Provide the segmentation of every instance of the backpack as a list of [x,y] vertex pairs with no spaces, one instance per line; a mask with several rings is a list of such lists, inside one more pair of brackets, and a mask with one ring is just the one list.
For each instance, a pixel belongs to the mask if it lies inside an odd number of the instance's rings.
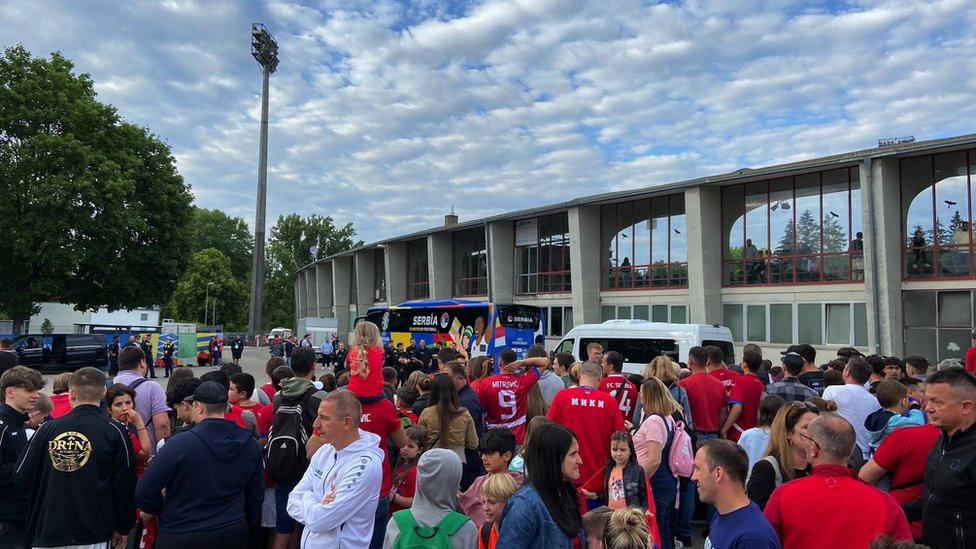
[[268,441],[264,451],[265,466],[270,478],[277,482],[294,483],[301,479],[310,463],[306,455],[306,444],[312,429],[313,420],[308,409],[308,400],[317,390],[313,385],[299,397],[282,397],[273,417],[272,425],[268,434]]
[[[692,440],[685,428],[684,422],[680,419],[676,419],[672,418],[674,422],[673,438],[668,458],[669,468],[674,475],[678,477],[690,479],[694,470],[694,445]],[[667,423],[665,420],[665,425],[667,429]]]
[[435,525],[431,527],[419,526],[412,514],[410,508],[393,513],[393,517],[399,529],[399,533],[391,549],[452,549],[451,537],[457,533],[469,520],[468,516],[454,512],[450,512]]
[[[141,377],[126,386],[135,392],[138,387],[145,382],[149,380],[145,379],[147,378]],[[103,397],[99,403],[99,408],[103,411],[109,413],[108,404]],[[106,390],[116,383],[114,383],[114,378],[109,377],[105,384]],[[135,404],[135,397],[133,400],[133,407]]]

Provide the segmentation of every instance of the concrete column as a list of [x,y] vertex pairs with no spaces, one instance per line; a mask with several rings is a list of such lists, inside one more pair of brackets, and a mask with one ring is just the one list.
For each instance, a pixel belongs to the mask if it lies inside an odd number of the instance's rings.
[[349,303],[350,294],[352,263],[352,256],[341,256],[333,259],[333,301],[335,305],[335,316],[337,320],[339,336],[343,339],[347,339],[347,334],[352,329],[349,321],[350,301]]
[[296,273],[294,277],[294,315],[293,322],[296,327],[298,318],[302,317],[302,312],[305,306],[305,295],[307,288],[305,278],[306,270],[301,270]]
[[386,263],[387,297],[389,305],[397,305],[407,300],[407,246],[405,242],[392,242],[387,244],[386,253]]
[[333,317],[333,292],[332,261],[316,263],[315,269],[315,273],[317,281],[316,287],[317,299],[317,307],[316,316],[326,318]]
[[[886,355],[901,356],[904,348],[901,278],[902,247],[899,193],[899,165],[898,158],[873,159],[870,176],[862,163],[859,172],[863,213],[864,243],[865,283],[869,346],[871,350]],[[868,209],[868,192],[873,199],[874,233],[870,233],[871,221]],[[873,272],[873,256],[876,261],[877,272]]]
[[354,258],[356,266],[356,281],[354,281],[357,286],[357,309],[358,315],[364,315],[368,308],[373,305],[375,298],[375,251],[371,249],[355,253]]
[[489,300],[498,303],[514,303],[515,297],[515,235],[514,224],[511,220],[493,222],[488,224],[487,237],[488,254],[489,262],[488,268]]
[[315,316],[318,309],[318,299],[317,284],[316,267],[313,265],[305,269],[306,291],[305,307],[303,316],[308,317]]
[[694,187],[685,190],[686,232],[688,255],[688,268],[690,312],[689,322],[703,324],[723,323],[723,315],[721,260],[722,255],[721,220],[721,195],[719,187]]
[[574,324],[601,323],[600,308],[600,206],[579,206],[568,210],[568,220],[570,239],[570,255],[573,314]]
[[453,233],[444,231],[428,235],[428,266],[430,285],[430,299],[450,299],[453,295]]

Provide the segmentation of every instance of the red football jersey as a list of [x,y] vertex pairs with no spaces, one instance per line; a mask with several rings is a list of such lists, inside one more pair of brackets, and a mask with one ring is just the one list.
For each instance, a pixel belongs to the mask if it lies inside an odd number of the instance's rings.
[[515,436],[517,444],[521,445],[524,439],[528,393],[532,386],[538,382],[540,374],[537,369],[533,368],[520,375],[503,373],[485,378],[480,385],[479,397],[485,416],[486,429],[501,428],[510,428]]
[[[624,420],[633,422],[633,417],[635,410],[638,397],[638,391],[636,387],[621,374],[610,374],[601,381],[599,386],[599,390],[608,394],[615,399],[619,401],[619,408]],[[618,392],[623,385],[623,395],[618,397]]]
[[757,426],[759,404],[765,388],[762,383],[755,375],[746,374],[738,377],[731,389],[729,399],[729,405],[740,404],[742,408],[742,412],[727,434],[728,439],[734,442],[738,442],[741,433],[748,429],[753,428]]
[[576,484],[584,485],[600,472],[598,485],[603,485],[602,472],[610,453],[610,437],[613,432],[625,429],[622,417],[617,411],[618,407],[616,399],[605,393],[592,387],[581,386],[564,389],[557,392],[550,406],[547,417],[555,422],[570,428],[577,436],[582,463],[580,467],[580,476]]
[[726,398],[730,397],[732,388],[740,376],[740,374],[726,368],[716,369],[709,372],[712,376],[721,381],[726,393]]

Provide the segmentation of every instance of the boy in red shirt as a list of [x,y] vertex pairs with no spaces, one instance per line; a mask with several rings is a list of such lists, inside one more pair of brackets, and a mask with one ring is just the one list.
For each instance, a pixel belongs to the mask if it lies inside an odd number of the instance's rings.
[[625,378],[622,372],[623,358],[618,352],[610,351],[602,354],[602,368],[605,376],[599,383],[599,390],[610,395],[619,403],[619,407],[623,420],[633,423],[633,418],[638,398],[638,392],[636,386]]
[[244,411],[249,411],[254,415],[260,444],[265,446],[273,418],[273,413],[268,413],[267,406],[263,406],[249,399],[253,393],[255,382],[254,377],[250,374],[241,372],[230,376],[230,387],[228,391],[228,401],[232,406],[241,410],[242,417]]
[[714,438],[718,436],[721,428],[725,423],[728,412],[727,407],[728,399],[723,385],[718,379],[708,374],[706,367],[708,359],[708,353],[703,347],[695,346],[689,350],[688,364],[693,374],[678,382],[686,390],[696,433],[702,438]]
[[752,351],[743,354],[743,360],[741,364],[744,374],[737,378],[731,388],[729,399],[730,410],[721,430],[721,437],[737,443],[743,431],[756,427],[758,416],[759,404],[763,393],[764,387],[756,374],[762,363],[762,356]]
[[521,373],[508,373],[515,367],[520,366],[515,353],[510,349],[503,349],[499,356],[502,373],[484,379],[480,386],[479,399],[485,414],[486,429],[505,427],[511,429],[519,446],[523,443],[525,432],[526,414],[528,393],[532,386],[537,383],[541,373],[534,367]]
[[732,389],[740,376],[738,373],[728,369],[724,361],[724,354],[722,350],[715,346],[706,346],[705,349],[707,353],[707,369],[710,374],[721,382],[725,390],[727,398],[731,396]]

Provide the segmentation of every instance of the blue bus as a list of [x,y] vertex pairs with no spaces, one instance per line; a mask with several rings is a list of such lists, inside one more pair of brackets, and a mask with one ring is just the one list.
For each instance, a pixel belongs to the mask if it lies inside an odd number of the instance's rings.
[[409,346],[411,338],[419,345],[435,344],[442,341],[455,344],[466,349],[470,357],[489,355],[495,356],[505,348],[512,349],[521,358],[533,343],[544,344],[544,314],[540,308],[534,306],[490,303],[471,300],[422,300],[406,302],[392,307],[381,306],[371,307],[363,318],[379,326],[384,344]]

